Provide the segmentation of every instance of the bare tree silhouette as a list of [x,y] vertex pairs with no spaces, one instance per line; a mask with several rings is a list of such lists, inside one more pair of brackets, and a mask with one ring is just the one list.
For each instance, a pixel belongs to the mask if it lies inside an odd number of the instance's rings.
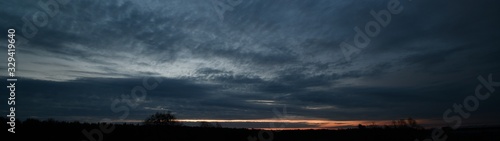
[[418,125],[417,121],[410,117],[411,118],[396,120],[392,121],[393,127],[396,128],[407,128],[419,129],[423,128],[419,125]]
[[176,117],[169,111],[165,113],[158,112],[152,115],[144,121],[144,124],[147,125],[157,125],[174,126],[179,126],[183,125],[179,122],[178,122]]

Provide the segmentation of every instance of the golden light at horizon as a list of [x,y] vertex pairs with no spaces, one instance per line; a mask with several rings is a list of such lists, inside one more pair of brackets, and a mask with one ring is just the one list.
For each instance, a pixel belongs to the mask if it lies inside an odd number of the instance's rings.
[[[231,120],[206,119],[205,119],[181,119],[177,121],[184,122],[212,122],[229,123],[233,122],[234,123],[245,123],[243,122],[252,123],[301,123],[309,125],[316,125],[317,128],[334,128],[350,126],[356,126],[360,124],[367,125],[379,125],[377,126],[386,125],[392,125],[392,120],[361,120],[347,121],[323,120],[311,119],[313,120],[301,119],[257,119],[243,120],[239,119]],[[429,120],[417,120],[418,123],[431,123],[431,121]]]
[[[356,127],[360,124],[367,126],[370,125],[375,125],[379,126],[388,125],[393,125],[392,120],[356,120],[348,121],[336,120],[306,119],[234,119],[230,120],[224,119],[179,119],[176,121],[183,122],[189,122],[193,123],[200,122],[205,122],[216,123],[214,122],[223,123],[282,123],[303,124],[312,126],[310,127],[295,127],[297,126],[289,127],[285,126],[281,128],[276,128],[268,127],[256,128],[259,129],[273,130],[294,129],[328,129],[337,128],[352,127]],[[416,120],[420,124],[435,124],[437,121],[422,119]],[[127,120],[125,121],[113,121],[116,122],[142,122],[142,120]]]

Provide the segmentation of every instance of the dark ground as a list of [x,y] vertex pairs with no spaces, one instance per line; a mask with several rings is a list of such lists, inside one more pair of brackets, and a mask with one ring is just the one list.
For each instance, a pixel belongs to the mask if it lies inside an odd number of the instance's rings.
[[[16,123],[16,134],[7,133],[8,124],[2,124],[4,130],[1,134],[2,140],[27,140],[32,139],[48,141],[59,140],[63,140],[67,141],[74,140],[89,140],[82,132],[83,129],[91,133],[95,133],[93,137],[97,140],[100,138],[105,141],[129,140],[152,141],[203,141],[207,140],[220,141],[415,141],[416,138],[420,141],[431,137],[431,130],[427,129],[395,128],[352,129],[332,130],[303,130],[269,131],[265,132],[259,130],[220,128],[212,128],[190,127],[180,126],[176,127],[168,126],[152,126],[125,124],[113,124],[114,129],[108,133],[102,133],[107,130],[104,125],[101,131],[99,124],[94,124],[74,122],[62,122],[51,120],[40,121],[38,120],[30,120]],[[447,141],[500,141],[500,127],[483,127],[481,128],[465,128],[456,130],[446,129]],[[6,118],[0,118],[2,123],[7,123]],[[261,136],[265,140],[259,140],[259,131]],[[272,139],[267,133],[272,133]],[[255,137],[253,139],[247,137]]]

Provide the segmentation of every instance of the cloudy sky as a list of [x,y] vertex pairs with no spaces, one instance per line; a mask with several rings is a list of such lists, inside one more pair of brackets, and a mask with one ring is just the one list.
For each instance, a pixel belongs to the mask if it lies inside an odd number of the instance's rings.
[[[76,1],[62,2],[48,8],[36,1],[1,0],[0,5],[0,28],[5,35],[10,27],[16,29],[17,44],[16,61],[17,82],[16,109],[18,118],[48,118],[94,122],[106,118],[116,121],[139,121],[158,111],[171,111],[180,119],[187,121],[204,120],[222,122],[222,126],[269,128],[269,123],[282,122],[290,128],[307,128],[344,126],[375,122],[380,124],[391,120],[412,117],[424,124],[454,125],[443,120],[443,113],[455,103],[462,104],[466,97],[474,94],[477,85],[482,83],[477,79],[480,75],[486,79],[491,73],[493,81],[500,81],[499,2],[492,0],[476,1],[458,0],[452,1],[400,0],[400,13],[391,15],[391,20],[384,26],[380,26],[378,35],[371,37],[369,44],[347,59],[340,46],[343,41],[354,46],[357,26],[364,31],[366,24],[377,20],[369,13],[388,9],[389,0],[372,1],[368,0],[349,1],[345,0],[246,0],[229,3],[224,0],[155,0],[140,1],[114,0]],[[500,124],[500,92],[493,92],[489,98],[479,101],[479,109],[470,112],[471,117],[463,120],[465,125]],[[143,87],[144,79],[149,84],[158,83],[157,87],[147,89],[143,98],[131,98],[136,87]],[[2,79],[7,77],[6,65],[0,65]],[[1,54],[6,54],[6,42],[1,42]],[[5,102],[0,110],[6,116],[8,108]],[[259,122],[250,125],[239,122]],[[2,99],[7,100],[8,96],[3,94]],[[2,63],[6,64],[7,59],[1,59]]]

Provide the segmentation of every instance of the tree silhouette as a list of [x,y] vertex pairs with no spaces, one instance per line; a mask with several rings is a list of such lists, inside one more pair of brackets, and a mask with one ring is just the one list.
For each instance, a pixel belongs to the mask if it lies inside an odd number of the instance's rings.
[[413,119],[411,117],[407,119],[408,126],[411,128],[417,129],[421,127],[417,124],[417,121]]
[[144,121],[144,124],[147,125],[156,125],[173,126],[179,126],[183,125],[179,122],[178,122],[176,117],[169,111],[166,113],[162,113],[158,112],[152,115]]
[[393,121],[392,121],[394,129],[395,128],[408,128],[419,129],[423,128],[421,126],[417,124],[417,121],[410,117],[411,118],[397,120]]
[[358,124],[358,129],[366,129],[366,126],[362,125],[363,124]]

